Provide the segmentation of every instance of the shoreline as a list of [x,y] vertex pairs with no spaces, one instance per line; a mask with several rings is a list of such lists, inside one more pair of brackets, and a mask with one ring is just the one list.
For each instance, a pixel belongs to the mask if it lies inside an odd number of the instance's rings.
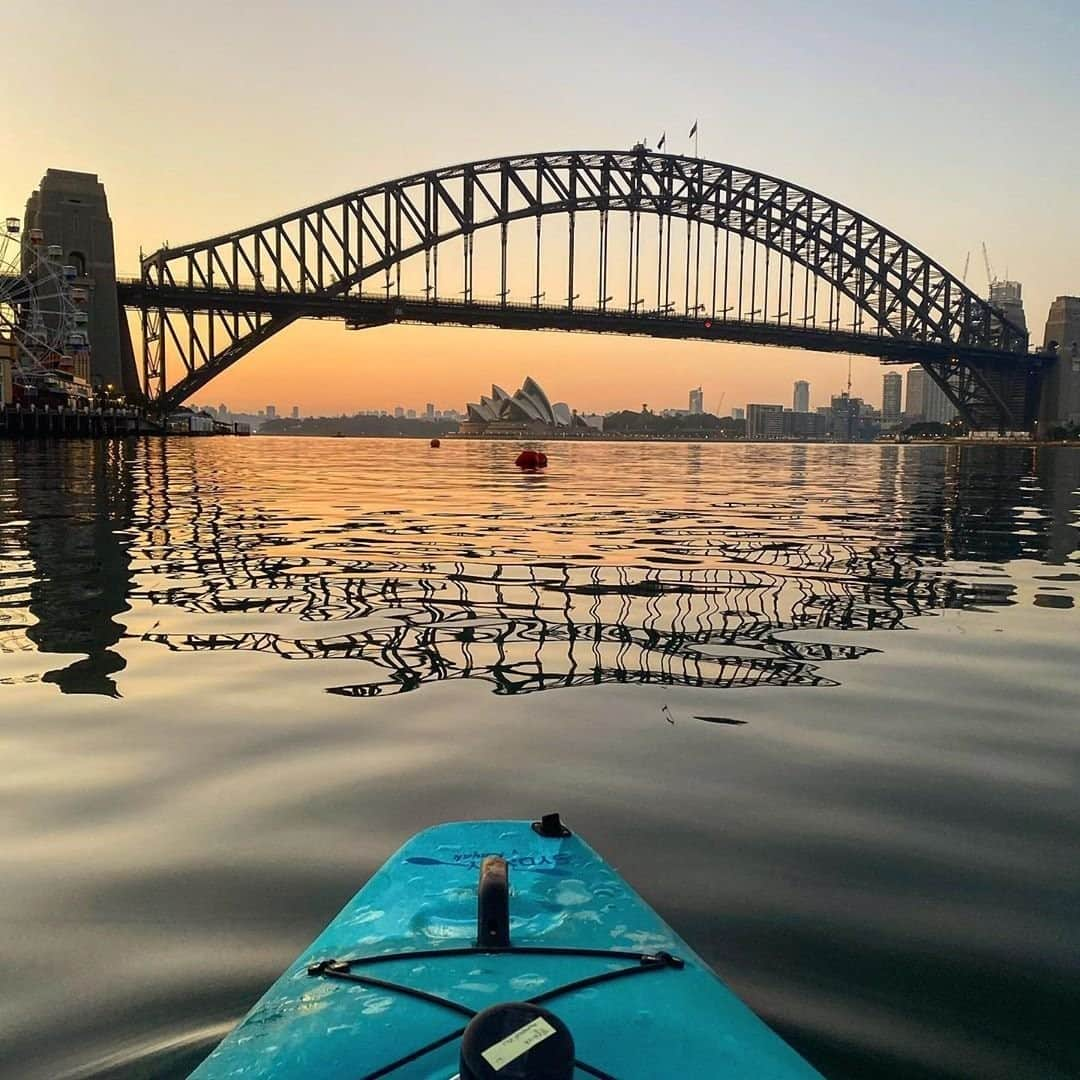
[[505,435],[492,436],[447,434],[438,436],[372,433],[265,432],[252,432],[255,437],[275,437],[329,439],[391,439],[427,441],[434,437],[446,442],[531,443],[557,444],[572,443],[596,444],[633,442],[732,445],[880,446],[905,446],[918,445],[999,446],[1040,448],[1057,446],[1080,448],[1080,441],[994,438],[913,438],[905,441],[891,440],[854,441],[849,443],[817,439],[753,439],[749,438],[729,439],[688,436],[684,435],[667,436],[623,434],[588,437],[558,437],[552,438]]

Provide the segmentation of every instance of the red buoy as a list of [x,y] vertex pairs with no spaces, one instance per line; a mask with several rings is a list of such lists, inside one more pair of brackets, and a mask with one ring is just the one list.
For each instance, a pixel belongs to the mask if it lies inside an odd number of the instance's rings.
[[432,438],[430,441],[431,448],[439,448],[441,444],[439,438]]
[[547,466],[547,458],[545,454],[539,451],[533,450],[523,450],[518,456],[515,462],[516,466],[525,470],[535,470],[543,468]]

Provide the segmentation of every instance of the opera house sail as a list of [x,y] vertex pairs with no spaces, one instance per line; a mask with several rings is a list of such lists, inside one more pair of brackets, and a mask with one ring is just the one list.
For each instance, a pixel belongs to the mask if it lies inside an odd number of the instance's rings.
[[563,402],[552,404],[543,388],[532,377],[527,377],[520,388],[512,396],[496,384],[491,386],[491,395],[481,395],[479,402],[467,403],[467,416],[460,429],[462,435],[492,435],[550,437],[588,430],[582,420]]

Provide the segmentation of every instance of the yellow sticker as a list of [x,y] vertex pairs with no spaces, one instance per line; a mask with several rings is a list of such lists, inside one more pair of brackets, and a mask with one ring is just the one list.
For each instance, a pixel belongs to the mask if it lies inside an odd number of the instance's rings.
[[556,1032],[555,1028],[542,1017],[538,1017],[482,1052],[482,1056],[492,1068],[498,1071]]

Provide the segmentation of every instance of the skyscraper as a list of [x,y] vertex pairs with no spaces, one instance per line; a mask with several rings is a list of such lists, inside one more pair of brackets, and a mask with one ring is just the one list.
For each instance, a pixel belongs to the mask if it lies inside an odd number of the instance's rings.
[[793,403],[793,412],[806,413],[810,411],[810,385],[808,381],[800,380],[794,382]]
[[901,407],[903,378],[899,373],[891,372],[883,375],[882,416],[882,422],[886,425],[896,425],[901,420]]
[[703,413],[703,391],[700,386],[689,390],[689,413],[693,415],[699,415]]
[[300,419],[300,411],[299,406],[294,405],[291,411],[291,415],[293,419]]
[[1007,280],[997,280],[991,282],[989,286],[989,300],[991,304],[1000,309],[1011,322],[1022,330],[1027,331],[1026,318],[1022,298],[1022,286],[1019,282]]
[[265,414],[266,418],[271,419],[276,418],[276,406],[272,405],[267,405],[265,410]]
[[428,421],[433,421],[435,418],[435,405],[432,403],[427,403],[425,407],[425,416]]
[[956,411],[946,395],[921,367],[913,367],[907,372],[906,405],[903,415],[907,423],[920,422],[948,423],[956,416]]
[[953,420],[957,414],[954,406],[945,393],[935,381],[928,376],[925,381],[924,406],[924,415],[927,421],[932,422],[946,424]]

